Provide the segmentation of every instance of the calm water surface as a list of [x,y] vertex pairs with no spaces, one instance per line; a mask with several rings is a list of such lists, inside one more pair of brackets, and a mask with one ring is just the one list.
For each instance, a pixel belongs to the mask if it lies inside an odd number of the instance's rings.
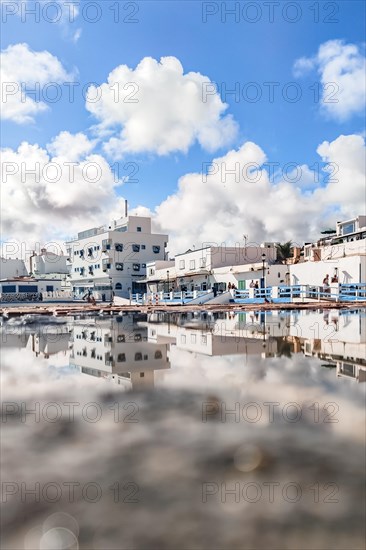
[[[3,548],[183,549],[229,548],[253,550],[271,549],[364,549],[364,509],[362,493],[365,453],[366,311],[316,311],[201,313],[36,318],[30,317],[2,321],[1,379],[3,404],[3,461],[10,486],[6,486]],[[22,494],[23,487],[43,487],[52,482],[62,495],[53,501],[42,493],[33,503]],[[73,500],[65,490],[72,481],[79,488],[92,482],[102,492],[96,504],[82,492]],[[276,494],[268,492],[269,483],[278,490]]]

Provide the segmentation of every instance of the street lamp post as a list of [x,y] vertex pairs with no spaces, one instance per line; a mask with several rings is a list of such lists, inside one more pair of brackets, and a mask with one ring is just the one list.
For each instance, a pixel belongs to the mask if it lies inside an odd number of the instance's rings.
[[169,270],[167,270],[167,279],[168,293],[170,292],[169,287]]
[[262,257],[262,276],[263,284],[263,288],[265,288],[265,264],[266,256],[263,252]]

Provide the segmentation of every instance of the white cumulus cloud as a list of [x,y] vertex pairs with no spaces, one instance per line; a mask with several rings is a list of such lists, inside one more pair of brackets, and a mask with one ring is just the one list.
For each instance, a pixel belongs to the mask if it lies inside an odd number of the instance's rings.
[[[46,51],[32,51],[26,43],[19,43],[8,47],[0,53],[1,97],[1,115],[3,119],[11,120],[19,124],[33,122],[36,115],[48,109],[47,105],[43,100],[44,86],[50,83],[59,83],[68,82],[74,79],[67,72],[57,57]],[[34,99],[26,90],[36,90]]]
[[274,184],[265,169],[250,171],[251,166],[262,167],[266,160],[264,151],[255,143],[247,142],[239,148],[213,160],[207,175],[200,173],[187,174],[179,180],[178,189],[158,206],[155,213],[155,226],[171,235],[170,250],[175,253],[209,242],[224,243],[233,245],[237,242],[243,243],[243,234],[248,235],[251,242],[292,240],[300,244],[309,238],[317,238],[320,230],[340,219],[362,214],[365,202],[365,146],[363,138],[357,135],[340,136],[332,142],[324,142],[318,148],[318,153],[326,164],[325,169],[329,176],[329,182],[313,185],[319,176],[304,165],[300,166],[302,175],[296,183],[287,180],[296,179],[292,173]]
[[197,72],[185,73],[179,60],[174,57],[162,57],[160,62],[150,57],[145,57],[134,70],[125,65],[120,65],[109,74],[107,82],[98,87],[93,86],[89,88],[86,107],[100,122],[99,129],[102,133],[111,128],[117,132],[105,145],[106,152],[113,157],[118,158],[129,152],[150,152],[164,155],[177,151],[186,152],[196,141],[207,151],[214,151],[232,141],[237,131],[237,125],[230,115],[225,115],[228,106],[221,99],[208,78]]
[[365,71],[366,67],[366,58],[363,50],[355,44],[348,44],[341,40],[330,40],[320,45],[319,49],[316,55],[312,57],[303,57],[297,60],[294,65],[294,75],[299,77],[315,68],[320,76],[320,82],[322,86],[321,95],[321,103],[323,111],[336,120],[344,121],[356,114],[363,114],[365,109],[366,87]]
[[[48,150],[37,145],[24,142],[15,150],[8,148],[2,150],[1,158],[2,186],[2,239],[44,243],[49,241],[60,240],[73,235],[78,231],[103,224],[109,219],[109,212],[117,210],[122,201],[116,194],[116,188],[121,184],[116,179],[107,161],[100,155],[92,153],[92,143],[82,134],[71,135],[63,132],[52,141]],[[65,146],[67,139],[74,150],[69,155]]]

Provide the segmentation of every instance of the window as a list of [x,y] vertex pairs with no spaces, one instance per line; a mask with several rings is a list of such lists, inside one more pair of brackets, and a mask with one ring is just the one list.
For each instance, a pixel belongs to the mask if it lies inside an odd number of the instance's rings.
[[120,343],[124,343],[125,341],[125,335],[123,334],[121,334],[117,336],[117,342]]
[[88,256],[92,256],[93,254],[93,249],[94,248],[90,247],[88,249]]
[[353,223],[349,223],[342,226],[342,235],[347,235],[345,234],[353,233],[355,230],[355,224]]
[[142,265],[141,263],[141,268],[144,269],[146,269],[146,265],[144,262]]
[[136,263],[134,263],[133,266],[133,271],[140,271],[140,264]]
[[201,338],[201,344],[203,345],[207,345],[207,337],[206,335],[202,335]]
[[136,244],[133,244],[132,247],[133,252],[139,252],[140,250],[140,245]]
[[145,375],[145,373],[143,372],[142,373],[141,371],[140,376],[142,379]]
[[141,249],[145,250],[146,248],[146,247],[143,243],[141,246]]
[[162,352],[159,350],[157,350],[154,355],[155,359],[161,359],[162,357]]
[[116,282],[115,289],[118,290],[122,290],[122,285],[119,281],[117,284]]
[[185,262],[184,260],[180,260],[179,264],[179,268],[181,269],[185,269]]
[[195,334],[191,334],[191,343],[196,343],[196,336]]
[[139,353],[139,352],[135,354],[135,361],[141,361],[142,359],[142,353]]
[[142,337],[140,333],[138,333],[134,335],[134,341],[137,342],[142,340]]
[[152,247],[153,253],[158,254],[160,251],[160,246],[156,245],[153,245]]
[[119,243],[116,243],[115,246],[115,250],[118,252],[122,252],[123,250],[123,244]]
[[110,239],[104,239],[102,242],[102,251],[110,250],[111,248],[111,243]]
[[36,285],[28,285],[30,286],[23,285],[19,285],[18,288],[18,292],[21,293],[37,293],[38,291],[38,286]]
[[181,343],[184,344],[186,343],[186,337],[185,335],[181,335]]
[[115,265],[115,269],[118,271],[122,271],[123,269],[123,263],[118,263],[118,261]]
[[121,353],[117,355],[117,362],[125,362],[126,360],[126,358],[125,353]]
[[84,256],[84,251],[82,250],[80,250],[80,257],[83,258]]
[[139,225],[137,228],[137,232],[141,232],[142,230],[142,229]]
[[3,285],[2,288],[2,292],[5,293],[15,293],[16,291],[16,286],[14,285]]
[[193,270],[195,269],[195,260],[190,260],[190,269]]
[[52,285],[46,285],[46,291],[49,292],[53,292],[54,290],[54,286]]
[[206,258],[201,258],[200,261],[200,267],[202,268],[206,267]]

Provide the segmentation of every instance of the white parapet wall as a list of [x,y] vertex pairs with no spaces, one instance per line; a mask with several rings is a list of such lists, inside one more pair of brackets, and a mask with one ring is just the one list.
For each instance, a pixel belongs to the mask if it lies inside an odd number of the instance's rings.
[[332,277],[337,274],[339,283],[343,284],[366,283],[366,255],[356,255],[354,256],[348,256],[331,260],[323,261],[309,261],[289,266],[290,276],[290,285],[303,284],[321,286],[324,278],[328,273],[331,282]]

